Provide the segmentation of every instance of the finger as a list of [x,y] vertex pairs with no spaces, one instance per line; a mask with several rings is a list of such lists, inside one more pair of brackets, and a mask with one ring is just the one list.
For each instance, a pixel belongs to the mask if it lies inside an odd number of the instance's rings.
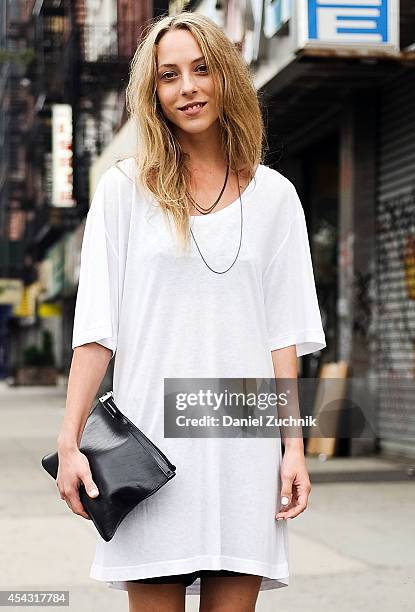
[[293,500],[292,489],[293,482],[294,478],[287,477],[282,479],[282,485],[280,499],[280,506],[279,511],[285,511],[290,507]]
[[298,497],[296,492],[294,488],[293,491],[291,495],[289,496],[281,496],[281,504],[279,510],[279,511],[284,512],[285,512],[290,509],[290,508],[295,507],[298,502]]
[[285,512],[295,505],[295,500],[292,494],[291,496],[283,495],[285,496],[281,496],[281,501],[280,506],[278,510],[278,512]]
[[302,504],[303,505],[299,505],[285,513],[283,518],[287,519],[291,519],[294,518],[304,511],[306,507],[306,505]]
[[82,482],[88,495],[93,498],[97,497],[99,495],[99,491],[97,486],[93,480],[91,474],[87,474],[82,478]]
[[89,519],[90,521],[90,517],[84,509],[83,506],[78,507],[78,506],[72,511],[76,514],[81,516],[86,519]]
[[89,516],[82,504],[81,502],[73,504],[72,503],[73,512],[83,517],[84,518],[89,518]]
[[279,512],[276,516],[277,520],[291,518],[293,518],[297,516],[305,510],[307,506],[308,497],[307,493],[303,492],[305,493],[300,494],[296,503],[295,506],[284,511]]
[[286,518],[288,514],[291,510],[296,508],[299,500],[293,499],[290,505],[282,509],[281,509],[276,513],[275,518]]
[[69,499],[68,502],[68,506],[69,504],[72,511],[73,512],[81,516],[84,518],[90,518],[77,495],[73,494]]

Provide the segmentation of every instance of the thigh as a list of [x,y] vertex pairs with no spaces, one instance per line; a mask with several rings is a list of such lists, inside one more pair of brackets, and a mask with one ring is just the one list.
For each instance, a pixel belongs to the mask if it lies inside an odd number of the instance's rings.
[[254,612],[262,580],[262,576],[247,574],[228,573],[222,572],[222,575],[214,575],[207,572],[201,573],[200,604],[199,612]]
[[147,583],[136,581],[128,581],[127,584],[129,603],[129,612],[164,612],[185,612],[185,606],[186,585],[183,582],[169,583],[156,582],[152,583]]

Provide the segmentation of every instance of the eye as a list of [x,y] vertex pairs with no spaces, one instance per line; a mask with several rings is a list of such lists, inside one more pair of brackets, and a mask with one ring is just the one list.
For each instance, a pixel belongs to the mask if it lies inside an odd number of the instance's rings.
[[163,80],[165,76],[170,74],[174,74],[171,72],[168,72],[164,73],[161,77]]
[[[175,73],[171,71],[167,72],[163,72],[163,74],[159,77],[164,81],[169,81],[173,80],[168,76],[172,74],[174,78]],[[202,73],[200,74],[204,74],[208,72],[208,68],[206,64],[198,64],[200,65],[196,67],[197,72],[200,72]],[[200,71],[199,68],[203,69]]]

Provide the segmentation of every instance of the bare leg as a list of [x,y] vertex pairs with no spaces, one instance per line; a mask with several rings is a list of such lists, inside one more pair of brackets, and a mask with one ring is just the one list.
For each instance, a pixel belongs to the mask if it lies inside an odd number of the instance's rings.
[[201,577],[200,601],[199,612],[254,612],[262,580],[262,576],[251,575],[249,576],[227,576],[221,577],[215,576]]
[[134,583],[127,582],[129,602],[129,612],[185,612],[185,599],[186,587],[182,584],[156,584]]

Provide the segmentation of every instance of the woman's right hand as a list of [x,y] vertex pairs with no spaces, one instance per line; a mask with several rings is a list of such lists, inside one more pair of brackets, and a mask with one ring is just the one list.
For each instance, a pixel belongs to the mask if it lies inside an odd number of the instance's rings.
[[84,518],[90,520],[90,517],[81,503],[79,495],[79,486],[81,482],[84,484],[87,494],[92,498],[98,497],[99,493],[98,488],[92,478],[88,458],[78,449],[63,450],[58,450],[59,466],[56,481],[60,494],[61,499],[65,500],[71,510]]

